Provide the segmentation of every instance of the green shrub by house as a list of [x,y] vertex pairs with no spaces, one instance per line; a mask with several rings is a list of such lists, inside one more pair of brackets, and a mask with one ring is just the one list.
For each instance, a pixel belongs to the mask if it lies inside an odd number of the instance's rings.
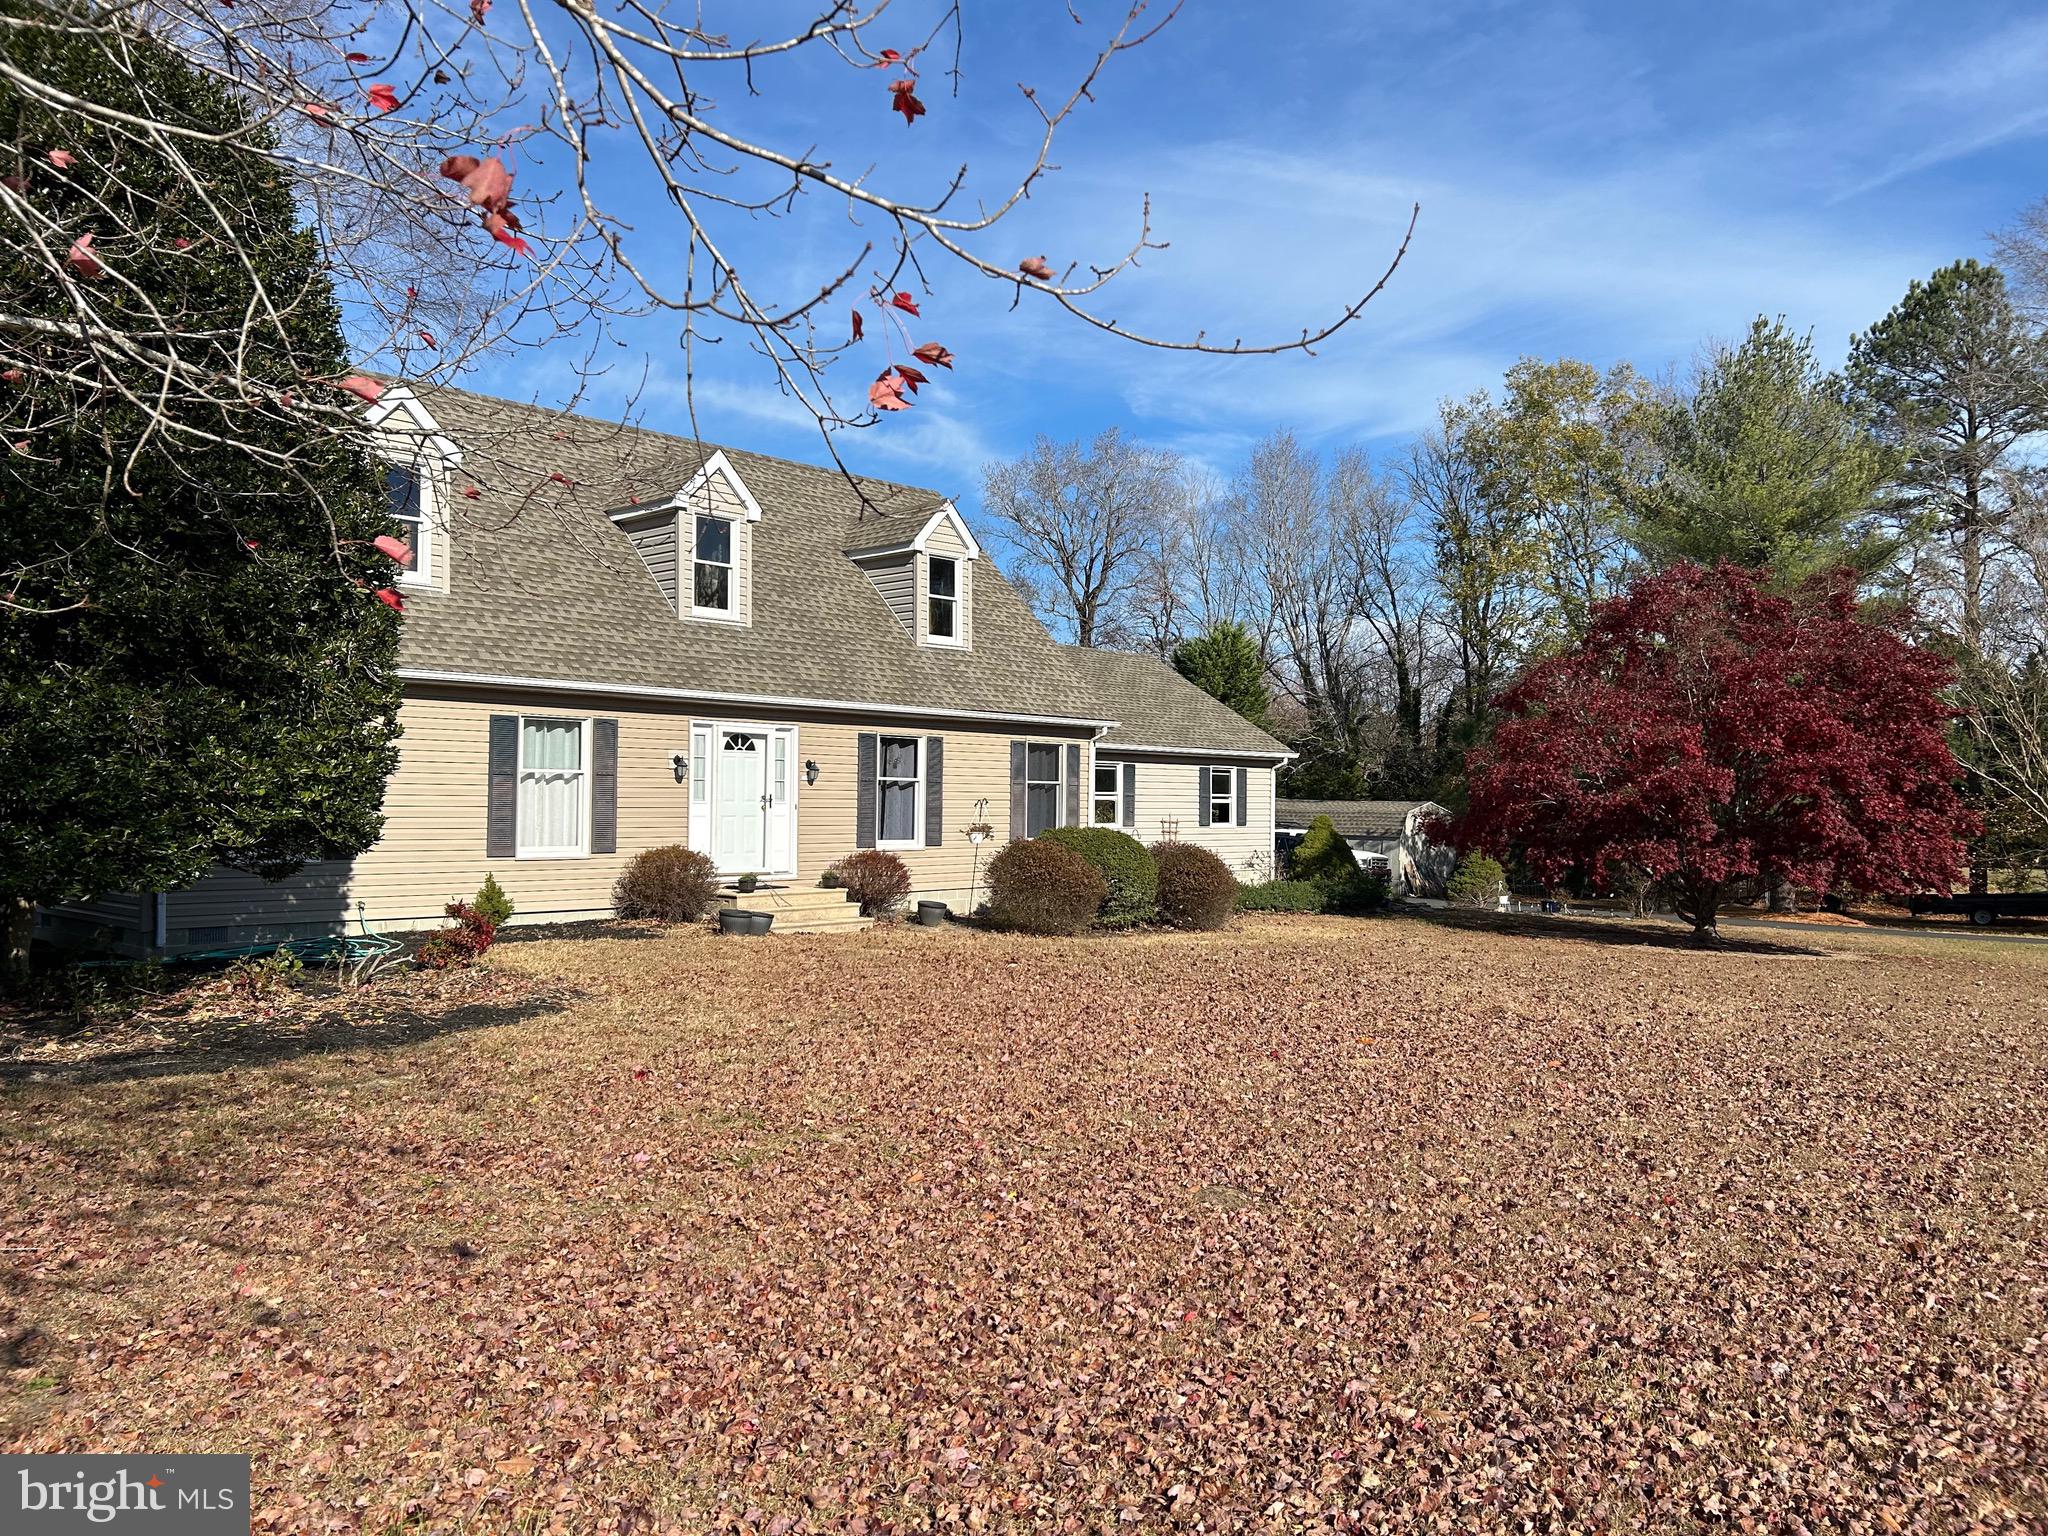
[[1505,872],[1497,861],[1485,855],[1469,853],[1460,857],[1452,874],[1446,883],[1446,894],[1451,903],[1476,906],[1493,905],[1505,888]]
[[502,927],[511,917],[515,910],[514,904],[496,880],[494,873],[487,873],[485,880],[470,903],[471,907],[495,927]]
[[1161,841],[1150,850],[1157,869],[1157,899],[1159,919],[1176,928],[1210,931],[1224,927],[1235,905],[1240,885],[1226,864],[1208,849],[1178,841]]
[[1302,841],[1295,850],[1287,875],[1290,880],[1311,882],[1320,885],[1338,885],[1358,874],[1359,865],[1348,844],[1337,832],[1331,819],[1325,814],[1315,818]]
[[1102,877],[1107,892],[1095,919],[1100,926],[1111,928],[1126,927],[1151,920],[1157,913],[1159,871],[1153,855],[1133,837],[1110,828],[1088,827],[1061,827],[1042,832],[1039,839],[1056,843],[1075,852]]
[[711,910],[717,899],[719,879],[712,861],[704,853],[675,845],[647,849],[635,857],[614,884],[613,908],[621,918],[649,918],[672,923],[698,922]]
[[1317,913],[1324,910],[1325,894],[1323,887],[1307,880],[1278,880],[1240,887],[1235,901],[1240,911]]
[[1049,935],[1071,935],[1090,925],[1108,892],[1102,876],[1074,850],[1045,839],[1023,839],[1010,842],[995,855],[988,868],[990,922],[1000,928]]

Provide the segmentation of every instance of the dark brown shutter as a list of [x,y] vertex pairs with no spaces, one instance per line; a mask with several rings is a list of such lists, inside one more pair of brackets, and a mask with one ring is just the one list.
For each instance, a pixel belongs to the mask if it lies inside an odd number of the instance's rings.
[[944,737],[930,736],[925,739],[925,847],[942,846],[944,821],[943,796]]
[[490,718],[488,739],[486,856],[493,858],[515,858],[517,849],[517,771],[519,736],[519,717],[493,714]]
[[1202,765],[1197,768],[1198,780],[1198,824],[1203,827],[1208,827],[1211,823],[1211,811],[1210,784],[1211,768],[1207,765]]
[[1235,785],[1235,824],[1240,827],[1248,825],[1248,769],[1241,767],[1236,770]]
[[1136,830],[1135,805],[1137,768],[1135,762],[1121,763],[1121,819],[1125,828]]
[[874,848],[876,841],[877,775],[878,769],[878,739],[875,733],[860,733],[857,738],[856,847],[860,849]]
[[591,808],[591,851],[595,854],[609,854],[617,851],[617,795],[618,723],[615,718],[598,718],[593,721]]
[[1014,739],[1011,744],[1010,800],[1009,837],[1014,840],[1028,836],[1028,806],[1026,772],[1028,743]]
[[1082,754],[1079,744],[1069,744],[1066,749],[1066,809],[1065,824],[1069,826],[1081,826],[1081,807],[1082,799],[1081,770]]

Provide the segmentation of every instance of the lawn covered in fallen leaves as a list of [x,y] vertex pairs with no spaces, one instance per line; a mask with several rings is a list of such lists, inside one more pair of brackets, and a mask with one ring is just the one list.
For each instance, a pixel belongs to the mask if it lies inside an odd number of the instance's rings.
[[15,1082],[0,1089],[0,1259],[10,1448],[252,1451],[259,1530],[1428,1530],[2041,1531],[2047,1523],[2048,947],[1789,933],[1705,955],[1599,925],[1264,918],[1222,934],[1046,942],[923,929],[752,941],[691,934],[501,945],[490,985],[548,998],[479,1023],[178,1074]]

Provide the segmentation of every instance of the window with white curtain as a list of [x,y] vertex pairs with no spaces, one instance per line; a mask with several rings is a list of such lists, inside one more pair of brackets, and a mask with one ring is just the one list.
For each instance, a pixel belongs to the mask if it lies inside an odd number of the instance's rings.
[[1059,745],[1032,743],[1027,746],[1026,765],[1027,835],[1033,837],[1062,824],[1060,813],[1060,749]]
[[582,720],[523,717],[521,723],[518,787],[518,852],[521,857],[579,857],[587,851],[587,781],[586,722]]
[[883,737],[879,741],[877,784],[877,846],[917,846],[921,840],[919,834],[921,789],[921,740],[916,737]]

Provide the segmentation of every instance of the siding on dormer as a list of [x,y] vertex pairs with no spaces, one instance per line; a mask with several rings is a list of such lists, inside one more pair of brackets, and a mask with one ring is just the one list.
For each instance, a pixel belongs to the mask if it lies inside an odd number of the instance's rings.
[[880,596],[907,633],[916,636],[919,631],[918,607],[920,590],[919,563],[913,553],[860,561],[861,567]]
[[620,526],[629,538],[672,609],[676,606],[678,571],[677,551],[678,517],[671,511],[620,522]]

